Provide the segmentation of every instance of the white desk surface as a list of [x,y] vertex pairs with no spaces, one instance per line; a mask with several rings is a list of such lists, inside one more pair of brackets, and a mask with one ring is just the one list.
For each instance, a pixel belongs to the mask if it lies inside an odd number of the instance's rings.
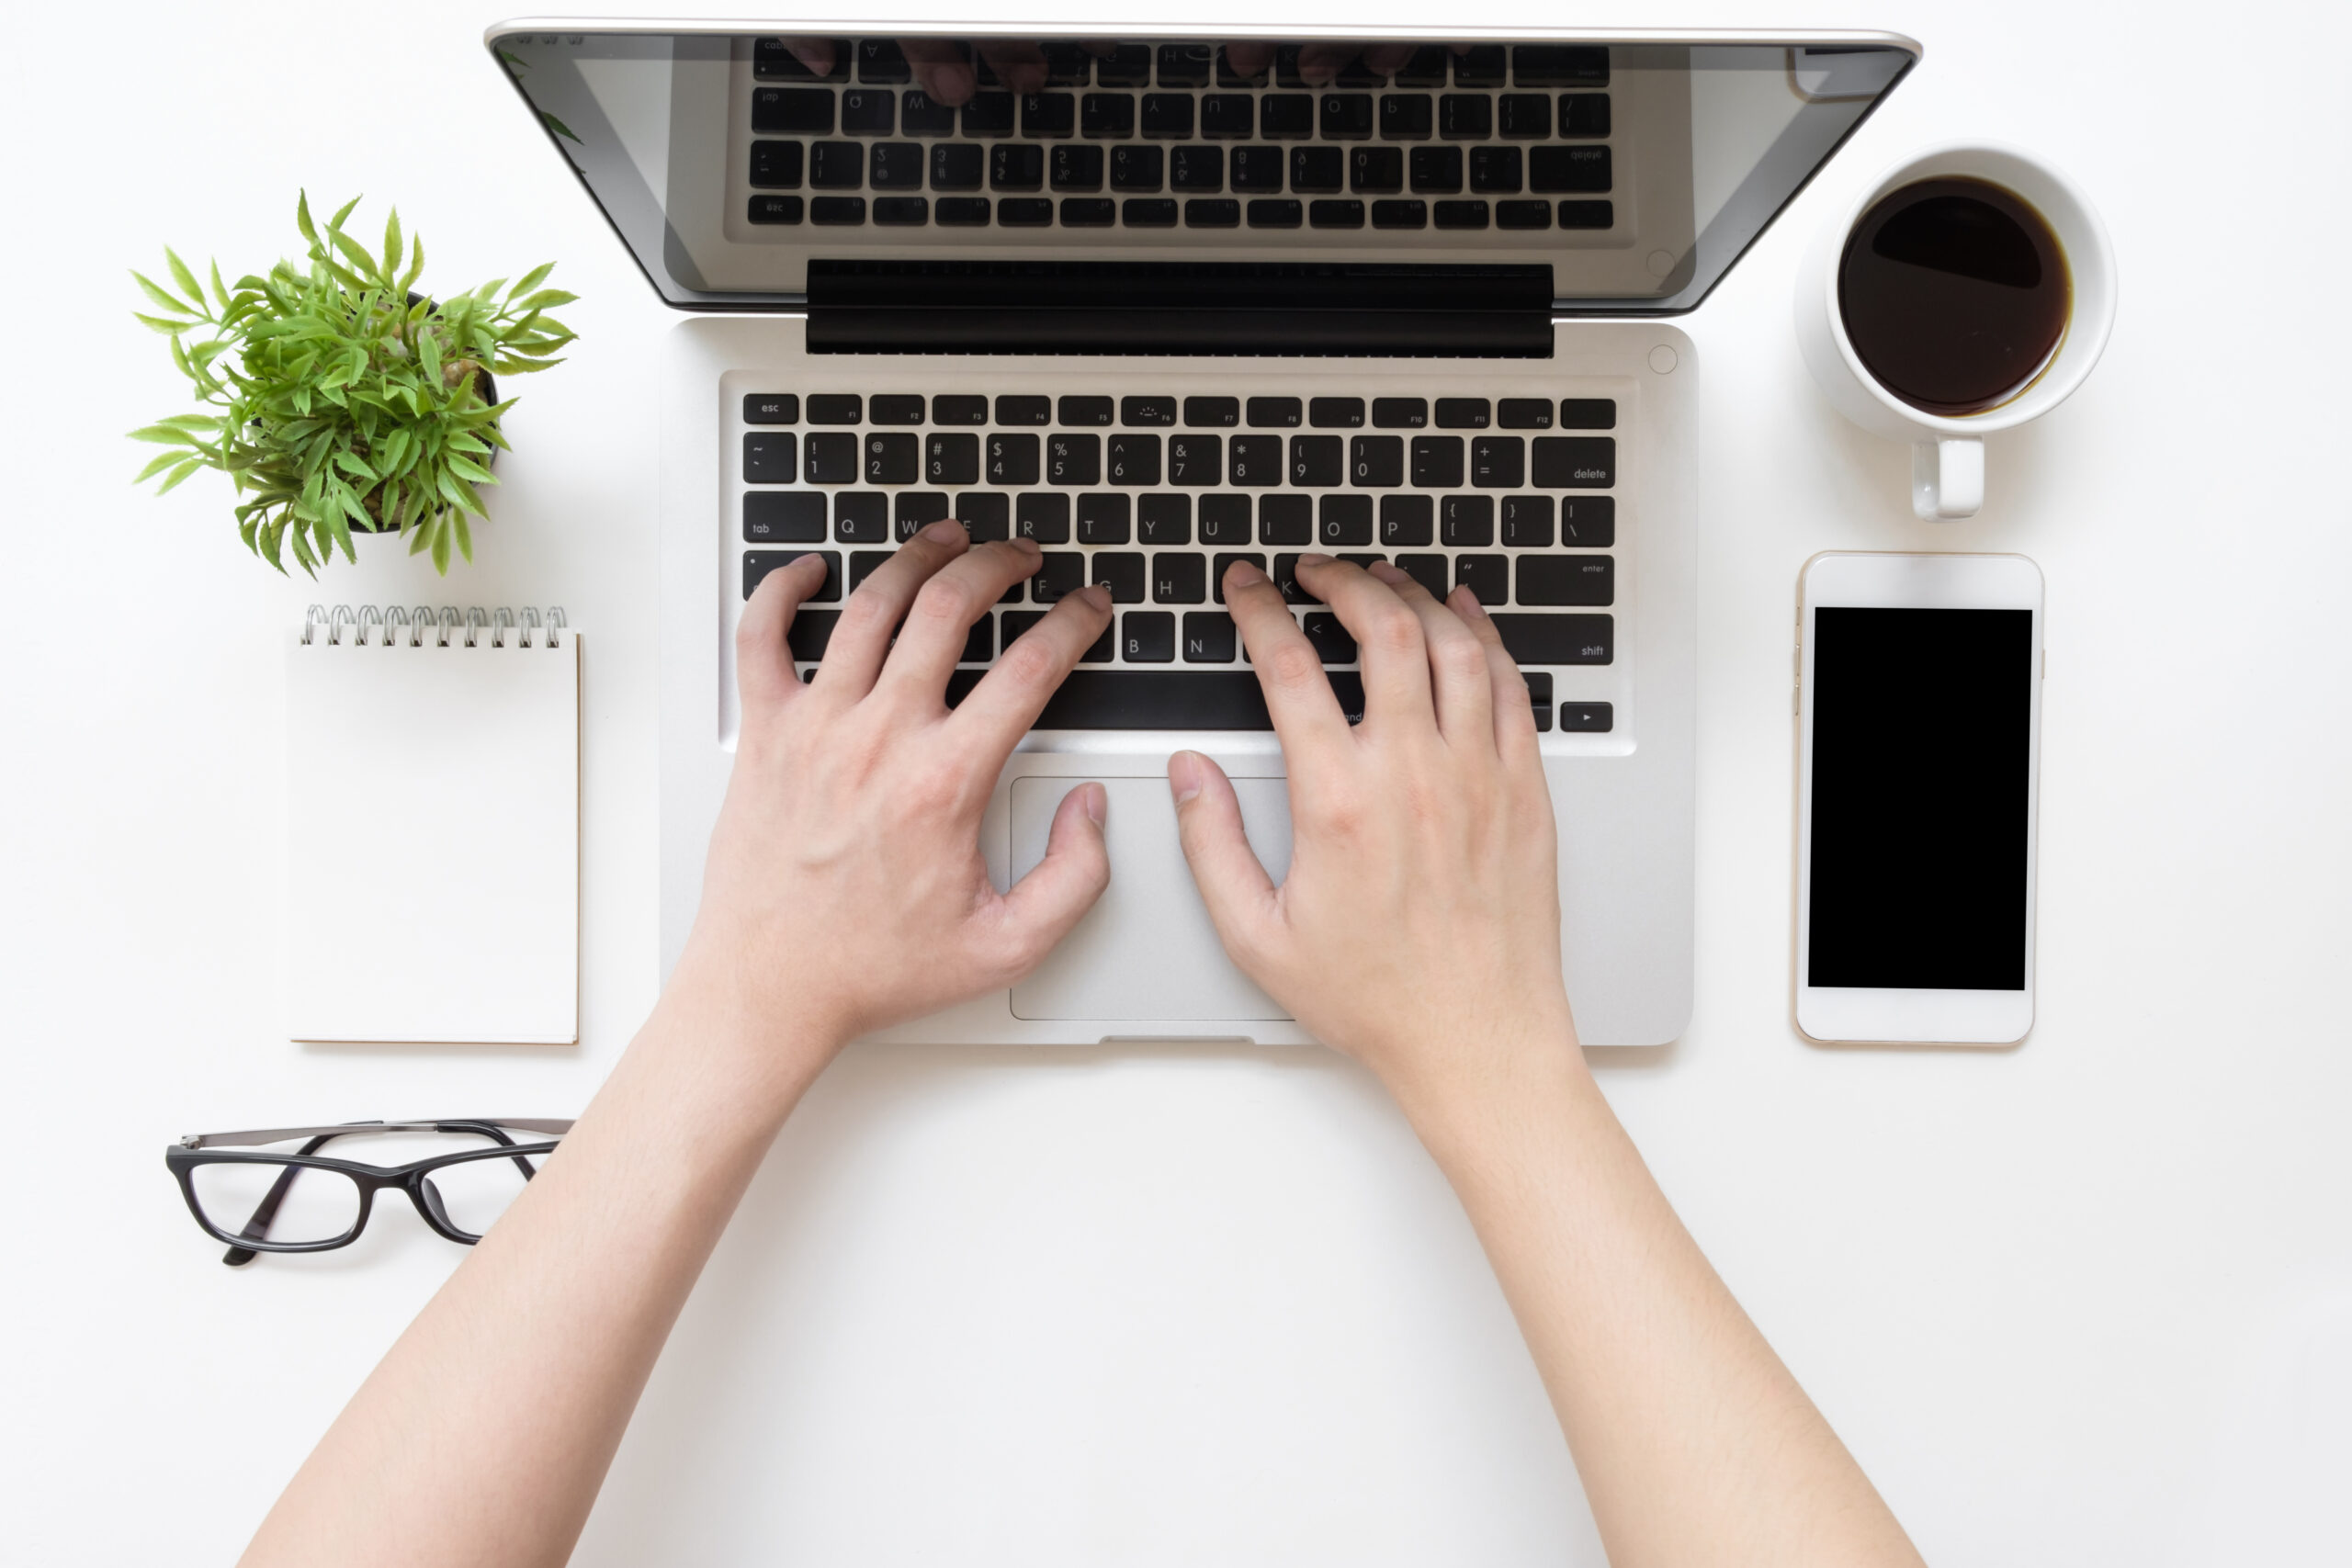
[[[2347,1561],[2341,1482],[2352,1454],[2352,1053],[2343,1013],[2352,925],[2347,341],[2342,6],[2110,6],[2037,0],[1781,8],[1617,0],[1610,24],[1855,23],[1908,31],[1926,63],[1687,325],[1705,375],[1697,1010],[1679,1044],[1599,1066],[1608,1092],[1716,1265],[1938,1564]],[[652,366],[670,321],[480,49],[489,4],[433,4],[27,12],[14,23],[5,94],[6,570],[0,599],[0,1015],[11,1221],[0,1253],[0,1510],[12,1560],[53,1565],[228,1561],[348,1393],[461,1255],[395,1206],[350,1250],[230,1271],[188,1219],[159,1155],[187,1131],[375,1116],[573,1113],[656,995]],[[1368,1078],[1319,1050],[855,1051],[827,1075],[790,1125],[683,1318],[586,1532],[581,1563],[1597,1563],[1600,1545],[1531,1364],[1454,1201]],[[587,635],[582,1043],[575,1049],[297,1048],[277,1035],[283,628],[310,601],[562,604]],[[1806,1047],[1788,1026],[1792,589],[1802,560],[1827,547],[2024,550],[2049,576],[2039,1029],[2014,1053],[1834,1052]],[[288,252],[300,186],[323,208],[361,190],[426,236],[430,283],[465,287],[556,257],[582,342],[560,371],[526,380],[477,564],[447,582],[380,550],[316,586],[279,581],[235,543],[225,480],[207,475],[159,503],[127,484],[144,455],[119,434],[182,406],[124,267],[218,254],[232,276]],[[1983,133],[2042,151],[2095,194],[2121,257],[2121,312],[2108,358],[2072,403],[1991,446],[1988,504],[1975,522],[1931,529],[1907,518],[1905,452],[1848,428],[1809,385],[1789,328],[1792,267],[1827,202],[1925,141]],[[311,888],[299,913],[368,940],[368,888]],[[1566,18],[1522,2],[1491,18]]]

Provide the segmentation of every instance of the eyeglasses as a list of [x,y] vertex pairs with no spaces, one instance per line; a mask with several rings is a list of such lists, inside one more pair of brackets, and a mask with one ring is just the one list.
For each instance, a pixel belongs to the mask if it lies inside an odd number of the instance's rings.
[[[429,1227],[449,1240],[470,1246],[476,1242],[537,1171],[533,1160],[556,1148],[555,1141],[518,1144],[507,1129],[558,1137],[571,1130],[571,1120],[500,1119],[379,1122],[188,1135],[166,1151],[166,1161],[199,1225],[229,1247],[223,1264],[242,1267],[261,1252],[320,1252],[350,1245],[366,1226],[377,1191],[392,1187],[404,1190]],[[491,1140],[489,1146],[462,1148],[394,1167],[323,1157],[317,1152],[334,1139],[388,1134],[437,1134]],[[295,1153],[228,1152],[302,1139]]]

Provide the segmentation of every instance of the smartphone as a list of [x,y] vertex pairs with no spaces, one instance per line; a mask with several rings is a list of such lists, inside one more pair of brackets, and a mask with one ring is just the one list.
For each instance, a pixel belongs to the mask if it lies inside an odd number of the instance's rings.
[[1800,580],[1795,708],[1798,747],[1794,1010],[1800,1032],[1817,1043],[1910,1042],[2000,1045],[2022,1041],[2033,1021],[2039,735],[2043,664],[2043,579],[2024,556],[1826,552],[1808,560]]

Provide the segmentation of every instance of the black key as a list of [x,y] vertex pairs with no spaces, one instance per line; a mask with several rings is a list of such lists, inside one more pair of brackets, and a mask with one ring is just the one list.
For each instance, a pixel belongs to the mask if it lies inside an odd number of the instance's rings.
[[1491,422],[1490,405],[1487,400],[1472,398],[1440,398],[1436,403],[1436,424],[1442,429],[1487,429]]
[[1414,191],[1426,194],[1446,194],[1459,191],[1463,187],[1464,175],[1463,149],[1455,146],[1425,146],[1411,149],[1408,163],[1409,184]]
[[1295,229],[1300,226],[1304,213],[1303,204],[1295,199],[1280,198],[1256,198],[1247,203],[1248,221],[1254,228]]
[[978,92],[961,107],[961,129],[964,135],[974,137],[1000,137],[1012,134],[1016,101],[1010,92]]
[[1613,661],[1613,617],[1607,615],[1564,615],[1506,613],[1494,615],[1492,618],[1509,653],[1521,665],[1607,665]]
[[1517,193],[1522,186],[1522,150],[1517,146],[1489,145],[1470,149],[1470,187],[1475,191],[1496,193]]
[[1175,226],[1179,214],[1178,203],[1172,199],[1136,197],[1127,199],[1122,204],[1123,221],[1129,227],[1169,228]]
[[834,226],[853,226],[865,223],[866,212],[866,202],[865,197],[816,197],[810,201],[809,219],[813,224]]
[[1389,140],[1412,141],[1426,140],[1431,133],[1434,117],[1434,99],[1428,94],[1387,94],[1379,98],[1378,123],[1381,137]]
[[1550,709],[1553,697],[1553,677],[1547,671],[1521,671],[1539,730],[1549,729]]
[[1374,106],[1372,95],[1328,93],[1320,96],[1318,124],[1321,136],[1327,140],[1355,140],[1369,137],[1374,127]]
[[1066,197],[1060,203],[1060,220],[1065,227],[1108,227],[1114,224],[1116,218],[1116,203],[1110,197]]
[[1105,163],[1103,148],[1092,145],[1069,144],[1050,148],[1049,170],[1052,187],[1058,191],[1096,191],[1102,186]]
[[899,491],[894,499],[895,537],[903,544],[922,529],[950,515],[950,499],[941,491]]
[[1044,178],[1045,148],[1032,144],[1011,142],[995,145],[989,149],[989,182],[991,188],[1001,191],[1034,191],[1042,187]]
[[1095,93],[1084,96],[1080,108],[1080,129],[1083,135],[1091,138],[1125,139],[1133,134],[1135,119],[1135,98],[1128,94]]
[[1296,147],[1290,151],[1290,178],[1293,190],[1304,193],[1339,191],[1342,186],[1345,164],[1343,149],[1323,147]]
[[[1039,438],[1033,434],[992,433],[986,439],[987,479],[989,484],[1004,486],[1023,486],[1037,484],[1041,469]],[[1002,419],[1001,405],[1007,400],[1000,399],[1000,423],[1014,423]]]
[[[1035,728],[1041,729],[1181,729],[1267,731],[1272,728],[1257,677],[1250,670],[1077,670],[1066,678],[1044,709]],[[1342,710],[1355,722],[1364,708],[1362,678],[1351,671],[1334,671],[1329,677]]]
[[988,402],[985,397],[974,394],[938,394],[930,400],[933,423],[944,425],[981,425],[988,423]]
[[1492,133],[1492,100],[1486,94],[1447,95],[1440,99],[1438,119],[1439,134],[1444,138],[1458,140],[1483,140]]
[[1042,46],[1049,82],[1057,85],[1082,85],[1089,82],[1092,59],[1082,46],[1072,42],[1048,42]]
[[1373,498],[1365,495],[1340,493],[1319,497],[1319,516],[1318,544],[1325,548],[1371,545],[1374,536]]
[[831,135],[834,128],[834,94],[830,88],[758,88],[753,93],[752,130],[756,133]]
[[[1008,650],[1017,638],[1045,618],[1045,613],[1038,611],[1007,611],[1000,617],[1002,623],[1001,647]],[[953,698],[951,686],[951,706]]]
[[1191,498],[1182,494],[1160,493],[1138,497],[1136,504],[1137,542],[1148,546],[1163,547],[1184,545],[1191,543]]
[[1611,133],[1611,99],[1606,94],[1575,94],[1562,96],[1559,100],[1559,134],[1564,138],[1605,138]]
[[[1217,435],[1185,434],[1170,436],[1168,444],[1168,483],[1180,485],[1206,486],[1221,483],[1223,476],[1223,439]],[[1187,400],[1187,420],[1191,423],[1191,402],[1197,400]]]
[[1077,499],[1077,543],[1090,546],[1125,545],[1130,541],[1131,528],[1130,499],[1123,493],[1090,493]]
[[895,556],[895,550],[851,551],[848,559],[847,589],[854,593],[872,574]]
[[1239,70],[1227,49],[1220,48],[1217,51],[1216,75],[1216,84],[1223,87],[1264,86],[1268,82],[1268,71],[1262,63],[1253,74],[1245,74]]
[[1418,583],[1434,598],[1443,601],[1451,591],[1448,558],[1444,556],[1433,554],[1404,554],[1394,558],[1396,567]]
[[996,423],[1010,426],[1042,426],[1051,423],[1051,402],[1047,397],[1041,395],[999,395],[995,400]]
[[1120,616],[1121,649],[1125,659],[1129,663],[1171,663],[1175,657],[1175,616],[1171,612],[1153,611],[1127,612]]
[[879,491],[842,491],[834,496],[834,536],[838,542],[852,544],[875,544],[887,542],[888,537],[888,496]]
[[1433,204],[1437,228],[1444,230],[1483,230],[1488,227],[1489,218],[1488,204],[1483,200],[1441,200]]
[[1046,439],[1046,476],[1048,483],[1059,486],[1091,486],[1102,483],[1102,437],[1089,434],[1055,433]]
[[1316,228],[1361,229],[1364,224],[1364,205],[1362,200],[1352,199],[1320,199],[1309,203],[1309,222]]
[[1338,397],[1316,397],[1308,402],[1308,423],[1315,428],[1360,428],[1364,424],[1365,406],[1362,398]]
[[969,629],[966,645],[959,656],[959,663],[984,664],[992,660],[995,653],[995,616],[984,614]]
[[842,133],[853,135],[889,135],[895,128],[896,95],[888,91],[852,88],[840,94],[840,121]]
[[1404,440],[1396,436],[1357,436],[1351,439],[1349,457],[1349,480],[1351,485],[1363,488],[1390,488],[1403,484]]
[[1255,551],[1233,552],[1215,555],[1211,564],[1210,588],[1215,603],[1226,604],[1224,584],[1227,569],[1236,562],[1246,561],[1262,572],[1266,570],[1267,561],[1264,554]]
[[1286,603],[1294,604],[1316,602],[1296,579],[1295,570],[1299,558],[1297,554],[1275,554],[1269,574],[1270,580],[1283,595]]
[[1393,80],[1398,86],[1442,86],[1445,85],[1451,51],[1443,46],[1425,46],[1417,50],[1409,60],[1395,73]]
[[1010,537],[1010,497],[1002,492],[985,491],[969,491],[957,495],[955,513],[974,543],[1001,542]]
[[1454,81],[1457,86],[1499,86],[1505,83],[1508,57],[1506,47],[1499,45],[1476,46],[1456,56],[1454,63]]
[[1525,482],[1525,440],[1517,436],[1486,436],[1472,438],[1470,474],[1472,485],[1483,489],[1513,489]]
[[1142,554],[1124,551],[1104,551],[1092,557],[1092,582],[1107,588],[1114,604],[1138,604],[1145,599],[1146,560]]
[[743,423],[751,424],[771,425],[797,423],[800,416],[799,397],[796,394],[747,394],[743,400]]
[[809,184],[820,189],[854,189],[865,184],[865,149],[862,142],[821,141],[811,145],[809,152]]
[[755,189],[798,189],[803,180],[803,144],[797,141],[758,141],[752,143],[750,183]]
[[1237,487],[1261,488],[1279,486],[1283,481],[1282,438],[1276,436],[1236,435],[1229,441],[1228,482]]
[[744,482],[755,484],[783,484],[792,482],[797,476],[797,441],[793,434],[786,433],[746,433],[742,442],[742,463]]
[[1224,151],[1223,147],[1196,145],[1173,148],[1170,160],[1170,188],[1180,191],[1216,192],[1224,189]]
[[821,660],[839,618],[839,612],[803,609],[796,613],[786,635],[787,645],[794,659],[803,662],[812,662]]
[[1605,193],[1612,188],[1611,150],[1606,145],[1581,146],[1544,146],[1529,150],[1529,189],[1541,193]]
[[859,82],[892,84],[908,82],[911,73],[899,42],[886,39],[860,39],[856,47]]
[[746,492],[743,497],[742,535],[746,543],[822,543],[826,536],[826,497],[817,491]]
[[750,200],[747,216],[751,223],[760,225],[798,225],[804,219],[805,202],[800,196],[754,195]]
[[875,198],[873,204],[874,222],[883,226],[922,226],[929,221],[929,200],[923,197],[881,196]]
[[1614,487],[1615,441],[1610,437],[1539,437],[1534,440],[1533,485],[1544,489],[1603,489]]
[[[997,209],[999,220],[1003,226],[1037,227],[1051,226],[1055,207],[1050,199],[1039,197],[1008,197],[1001,198]],[[987,204],[987,198],[975,198],[983,209]]]
[[976,144],[939,143],[930,149],[932,188],[940,191],[976,190],[982,185],[984,167],[984,150]]
[[1614,604],[1613,558],[1603,555],[1546,555],[1518,558],[1517,601],[1521,605],[1598,607]]
[[1182,617],[1182,657],[1187,663],[1231,663],[1236,656],[1236,628],[1230,615],[1216,612],[1189,612]]
[[1614,499],[1608,496],[1562,497],[1560,501],[1560,544],[1571,547],[1610,547],[1615,543]]
[[919,439],[910,434],[876,433],[865,436],[864,442],[864,482],[877,485],[903,485],[916,483],[920,475]]
[[1058,399],[1057,410],[1057,423],[1065,425],[1086,427],[1103,427],[1113,424],[1114,402],[1110,397],[1066,395]]
[[1613,709],[1611,704],[1605,702],[1561,703],[1558,711],[1560,731],[1569,733],[1609,733],[1613,728]]
[[1358,650],[1355,640],[1334,615],[1328,612],[1311,612],[1303,618],[1302,630],[1325,665],[1349,664],[1357,661]]
[[1238,200],[1223,197],[1195,197],[1184,202],[1184,223],[1189,228],[1237,228],[1240,223],[1241,209]]
[[1553,129],[1553,103],[1549,97],[1539,95],[1506,95],[1499,99],[1499,116],[1500,134],[1508,139],[1540,140],[1550,136]]
[[1076,96],[1067,93],[1031,94],[1023,98],[1021,107],[1021,131],[1023,136],[1038,138],[1058,138],[1070,136],[1075,129],[1077,104]]
[[1283,186],[1284,156],[1282,149],[1264,146],[1236,147],[1231,154],[1230,174],[1232,188],[1238,192],[1280,191]]
[[1527,44],[1511,46],[1514,84],[1521,86],[1566,86],[1603,85],[1609,80],[1609,50],[1605,47],[1552,44]]
[[1372,403],[1372,423],[1375,428],[1421,429],[1427,426],[1429,415],[1427,400],[1418,398],[1375,398]]
[[1607,200],[1563,200],[1558,203],[1556,209],[1559,226],[1565,230],[1608,230],[1613,227],[1613,203]]
[[1149,85],[1153,51],[1148,44],[1118,44],[1096,62],[1096,81],[1102,86],[1143,86]]
[[[1381,199],[1371,203],[1371,217],[1373,227],[1385,230],[1416,230],[1427,228],[1429,220],[1429,204],[1419,199]],[[1438,206],[1458,205],[1441,202]]]
[[1259,508],[1259,541],[1261,545],[1305,547],[1313,543],[1313,522],[1310,497],[1280,493],[1261,498]]
[[956,125],[956,112],[953,107],[939,103],[922,90],[910,88],[901,93],[899,111],[901,130],[905,135],[943,136],[953,134]]
[[1042,545],[1069,543],[1071,506],[1069,497],[1064,494],[1031,492],[1017,497],[1014,536],[1032,540]]
[[1433,500],[1426,495],[1399,494],[1381,497],[1379,542],[1386,547],[1426,547],[1432,543]]
[[1548,399],[1501,399],[1498,405],[1498,423],[1501,429],[1550,429],[1553,423],[1553,405]]
[[756,80],[814,80],[814,73],[791,51],[786,39],[773,37],[755,39],[754,48],[754,76]]
[[1510,558],[1498,555],[1458,555],[1454,560],[1456,583],[1468,585],[1481,605],[1498,605],[1508,602]]
[[1176,140],[1189,139],[1193,134],[1194,119],[1194,100],[1189,94],[1153,94],[1143,95],[1139,119],[1141,134],[1147,138]]
[[810,594],[808,603],[838,602],[842,596],[841,553],[831,550],[783,549],[745,551],[741,562],[743,597],[748,600],[767,574],[806,555],[816,554],[826,563],[826,576],[818,592]]
[[[1462,484],[1464,444],[1462,438],[1454,436],[1418,436],[1411,439],[1410,449],[1411,481],[1416,487],[1429,489],[1453,489]],[[1442,424],[1445,403],[1452,400],[1439,400]]]
[[1261,96],[1259,106],[1260,133],[1267,140],[1304,139],[1312,134],[1315,114],[1313,97],[1305,94],[1270,94]]
[[1616,422],[1616,404],[1613,399],[1562,400],[1559,408],[1559,423],[1562,429],[1604,430],[1613,429]]
[[1338,436],[1292,436],[1290,443],[1288,480],[1291,484],[1305,488],[1329,488],[1342,483],[1342,442]]
[[1030,580],[1032,597],[1038,604],[1050,604],[1086,585],[1085,572],[1086,556],[1078,553],[1047,551],[1042,555],[1040,568]]
[[958,488],[979,483],[979,437],[972,433],[933,434],[926,437],[923,469],[926,483]]
[[1121,145],[1110,150],[1110,184],[1114,189],[1127,191],[1158,191],[1162,186],[1165,150],[1155,146]]
[[1200,542],[1204,545],[1247,545],[1252,538],[1250,500],[1247,495],[1213,494],[1202,496],[1200,502]]
[[1538,548],[1551,547],[1554,534],[1553,500],[1547,495],[1516,495],[1502,498],[1500,504],[1501,523],[1501,543],[1508,548]]
[[1121,424],[1130,426],[1164,427],[1175,424],[1178,406],[1175,398],[1160,396],[1124,396],[1119,400],[1119,417]]
[[[843,485],[856,482],[859,472],[858,439],[854,433],[811,433],[804,442],[805,482],[814,485]],[[818,400],[813,397],[810,400],[812,408]]]
[[1170,43],[1160,45],[1158,51],[1158,80],[1162,86],[1204,86],[1209,83],[1215,46],[1200,43]]
[[1304,404],[1300,399],[1293,397],[1253,396],[1248,400],[1246,407],[1248,423],[1253,428],[1295,428],[1301,424],[1304,415]]
[[1494,501],[1490,495],[1449,495],[1441,499],[1441,543],[1451,548],[1483,548],[1492,546],[1494,537]]
[[1253,132],[1254,98],[1247,93],[1207,95],[1201,100],[1199,127],[1202,137],[1224,140],[1248,140]]
[[1549,203],[1542,201],[1506,200],[1496,203],[1496,227],[1504,230],[1542,230],[1551,227],[1552,210]]
[[1385,193],[1400,191],[1403,186],[1403,149],[1385,146],[1367,146],[1351,149],[1349,157],[1351,188],[1358,193]]
[[1123,434],[1109,438],[1107,442],[1106,467],[1108,482],[1115,486],[1129,487],[1158,486],[1161,481],[1161,443],[1158,434]]
[[870,400],[867,412],[869,423],[885,425],[919,425],[923,423],[926,400],[920,394],[876,394]]
[[1201,555],[1187,553],[1161,553],[1152,557],[1151,570],[1152,597],[1157,604],[1201,604],[1206,597],[1206,561]]

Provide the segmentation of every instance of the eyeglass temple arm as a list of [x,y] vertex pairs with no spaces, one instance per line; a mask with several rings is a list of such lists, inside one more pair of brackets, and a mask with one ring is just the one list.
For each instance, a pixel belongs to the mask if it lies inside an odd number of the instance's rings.
[[183,1136],[178,1143],[186,1149],[254,1146],[299,1138],[344,1136],[356,1134],[439,1130],[452,1125],[507,1127],[558,1136],[569,1132],[573,1123],[570,1119],[490,1118],[463,1120],[459,1124],[445,1121],[370,1122],[343,1124],[240,1131]]
[[[270,1226],[293,1181],[304,1168],[289,1165],[284,1168],[239,1234],[242,1238],[249,1240],[266,1239]],[[224,1254],[222,1262],[229,1267],[242,1267],[259,1256],[255,1250],[232,1245]],[[336,1134],[328,1133],[307,1140],[299,1152],[301,1156],[312,1155]]]
[[[481,1121],[465,1121],[439,1123],[438,1130],[452,1132],[472,1133],[488,1136],[500,1145],[510,1147],[515,1146],[514,1142],[497,1123]],[[516,1155],[513,1161],[527,1182],[536,1173],[535,1168],[525,1156]]]

